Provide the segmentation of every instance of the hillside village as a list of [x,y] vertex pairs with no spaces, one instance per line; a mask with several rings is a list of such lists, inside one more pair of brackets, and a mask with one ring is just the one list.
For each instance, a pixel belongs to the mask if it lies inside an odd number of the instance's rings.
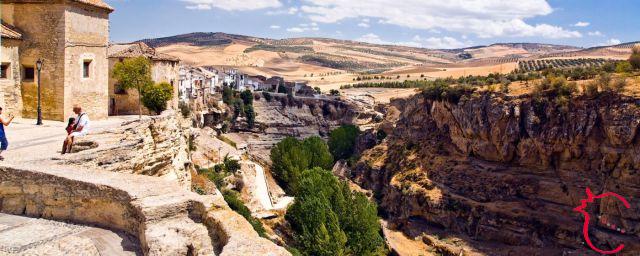
[[[618,191],[628,197],[632,207],[639,207],[640,191],[637,178],[640,122],[640,44],[632,43],[586,49],[569,46],[537,44],[503,44],[447,50],[373,44],[321,38],[269,39],[217,33],[198,33],[126,43],[111,42],[110,16],[117,11],[103,0],[1,1],[0,102],[1,118],[17,117],[3,129],[10,145],[0,159],[0,255],[465,255],[598,255],[582,239],[583,217],[572,212],[588,187],[596,191]],[[640,253],[638,213],[627,211],[610,199],[589,210],[600,218],[591,228],[593,243],[603,249],[625,243],[624,256]],[[79,127],[67,119],[84,117],[90,117],[90,131],[72,140],[73,147],[60,148]],[[257,62],[234,65],[231,60],[256,58]],[[184,53],[197,48],[209,53],[206,57]],[[227,48],[241,49],[235,56],[228,56]]]

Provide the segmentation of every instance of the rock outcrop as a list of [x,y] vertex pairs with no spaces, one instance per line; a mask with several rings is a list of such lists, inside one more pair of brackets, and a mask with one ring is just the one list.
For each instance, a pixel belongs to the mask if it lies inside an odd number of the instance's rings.
[[203,196],[185,190],[174,182],[152,177],[86,169],[2,165],[0,169],[0,212],[91,225],[124,232],[138,239],[144,255],[290,255],[286,250],[259,236],[244,218],[230,209],[220,194]]
[[87,168],[95,168],[115,172],[161,177],[167,180],[176,181],[186,188],[190,188],[191,175],[188,167],[190,163],[188,153],[187,133],[189,128],[182,126],[182,120],[172,111],[165,111],[161,116],[144,117],[141,121],[137,120],[124,123],[118,128],[93,133],[89,136],[79,139],[76,148],[79,152],[63,157],[61,164],[68,165],[77,165]]
[[285,95],[272,93],[270,101],[259,95],[260,100],[253,100],[256,114],[256,126],[260,128],[263,133],[276,136],[288,136],[307,137],[311,136],[324,135],[333,129],[343,124],[365,124],[373,122],[379,114],[373,110],[373,106],[366,107],[365,105],[358,102],[346,99],[337,100],[332,99],[301,97],[288,97]]
[[533,248],[533,255],[590,255],[594,253],[583,242],[582,228],[584,219],[580,213],[573,211],[586,198],[585,189],[590,188],[594,193],[615,192],[625,197],[632,204],[629,210],[612,197],[599,200],[589,207],[592,218],[600,217],[616,227],[612,229],[602,222],[591,224],[590,237],[599,248],[612,249],[623,242],[626,247],[620,255],[640,255],[640,145],[640,100],[623,96],[603,95],[594,99],[579,97],[573,99],[565,106],[559,106],[552,100],[526,96],[516,97],[498,96],[486,93],[465,96],[457,103],[430,100],[421,95],[395,101],[390,104],[386,121],[378,127],[389,135],[382,143],[364,152],[361,159],[353,170],[341,172],[361,186],[373,190],[390,221],[401,229],[419,221],[429,227],[464,235],[472,240],[510,246],[499,250],[486,249],[485,253],[491,255],[517,255],[524,251],[516,248]]

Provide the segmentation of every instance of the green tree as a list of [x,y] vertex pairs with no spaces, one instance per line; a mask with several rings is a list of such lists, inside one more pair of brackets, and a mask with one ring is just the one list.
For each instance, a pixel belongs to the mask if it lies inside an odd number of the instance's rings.
[[310,163],[308,168],[319,167],[325,169],[332,169],[333,165],[333,157],[330,152],[326,142],[319,137],[315,136],[314,137],[310,137],[304,140],[303,144],[305,148],[310,154]]
[[633,68],[637,70],[640,69],[640,46],[636,45],[632,50],[632,54],[629,59],[630,64],[634,67]]
[[255,117],[256,117],[253,105],[249,104],[250,105],[245,105],[244,113],[247,120],[247,124],[249,128],[250,129],[254,128],[255,124]]
[[250,211],[238,197],[237,192],[230,190],[223,190],[223,197],[231,209],[238,213],[246,219],[252,226],[257,233],[262,237],[266,237],[266,232],[261,222],[257,219],[252,216]]
[[150,110],[158,114],[167,109],[167,102],[171,100],[173,96],[173,86],[168,83],[164,82],[163,83],[147,86],[143,89],[142,94],[142,102],[145,107]]
[[360,132],[357,126],[351,125],[345,125],[332,131],[331,131],[329,140],[328,144],[330,151],[333,156],[335,160],[345,159],[349,158],[353,155],[355,148],[355,143],[358,136]]
[[223,102],[228,105],[232,105],[234,97],[234,92],[232,88],[227,86],[224,86],[223,88],[222,99],[223,97]]
[[140,57],[125,59],[124,61],[116,63],[111,74],[114,79],[118,81],[118,85],[124,90],[131,89],[136,89],[138,93],[139,118],[141,118],[142,110],[142,93],[145,88],[152,85],[153,81],[151,77],[151,62],[145,57]]
[[283,183],[288,192],[292,193],[295,195],[298,188],[299,181],[302,171],[308,168],[311,161],[311,156],[300,141],[292,137],[288,137],[278,143],[275,147],[271,149],[270,156],[275,177],[282,183]]
[[241,99],[242,98],[244,105],[252,105],[253,103],[253,93],[249,90],[248,89],[244,91],[240,94]]
[[223,162],[224,170],[231,173],[236,173],[241,167],[238,160],[233,159],[228,156],[228,154],[224,156]]
[[318,168],[309,170],[305,170],[301,175],[299,192],[294,203],[288,211],[285,217],[290,222],[295,233],[296,242],[300,245],[300,249],[307,255],[385,255],[384,241],[380,234],[380,226],[378,222],[376,205],[368,200],[362,193],[353,193],[346,182],[340,182],[331,172]]

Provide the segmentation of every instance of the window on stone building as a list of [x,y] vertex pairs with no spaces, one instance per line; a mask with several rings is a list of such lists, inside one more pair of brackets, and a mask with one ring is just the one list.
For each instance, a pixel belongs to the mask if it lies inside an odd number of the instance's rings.
[[91,62],[93,61],[89,60],[84,60],[83,63],[83,77],[85,78],[89,78],[90,76],[90,72]]
[[0,66],[0,78],[2,79],[6,79],[8,78],[9,68],[9,63],[1,63]]
[[24,78],[23,80],[33,81],[35,78],[35,71],[34,67],[26,67],[25,65],[24,70]]

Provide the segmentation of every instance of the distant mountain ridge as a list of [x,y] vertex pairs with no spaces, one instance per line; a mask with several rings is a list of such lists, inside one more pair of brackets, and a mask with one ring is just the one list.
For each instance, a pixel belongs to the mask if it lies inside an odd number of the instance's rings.
[[[159,47],[181,43],[190,44],[196,46],[216,46],[230,44],[235,41],[259,43],[276,44],[288,43],[291,44],[305,44],[304,41],[310,42],[315,41],[334,43],[343,43],[361,45],[380,45],[350,40],[326,38],[309,37],[274,39],[264,38],[226,33],[222,32],[193,32],[179,35],[157,38],[152,38],[139,40],[138,42],[144,42],[153,47]],[[495,43],[488,45],[480,45],[468,47],[451,49],[443,49],[419,47],[387,45],[391,47],[411,48],[425,50],[440,50],[445,51],[458,52],[471,49],[475,49],[494,46],[500,46],[516,48],[521,48],[527,50],[545,49],[562,50],[576,50],[589,49],[580,47],[565,45],[538,43]]]

